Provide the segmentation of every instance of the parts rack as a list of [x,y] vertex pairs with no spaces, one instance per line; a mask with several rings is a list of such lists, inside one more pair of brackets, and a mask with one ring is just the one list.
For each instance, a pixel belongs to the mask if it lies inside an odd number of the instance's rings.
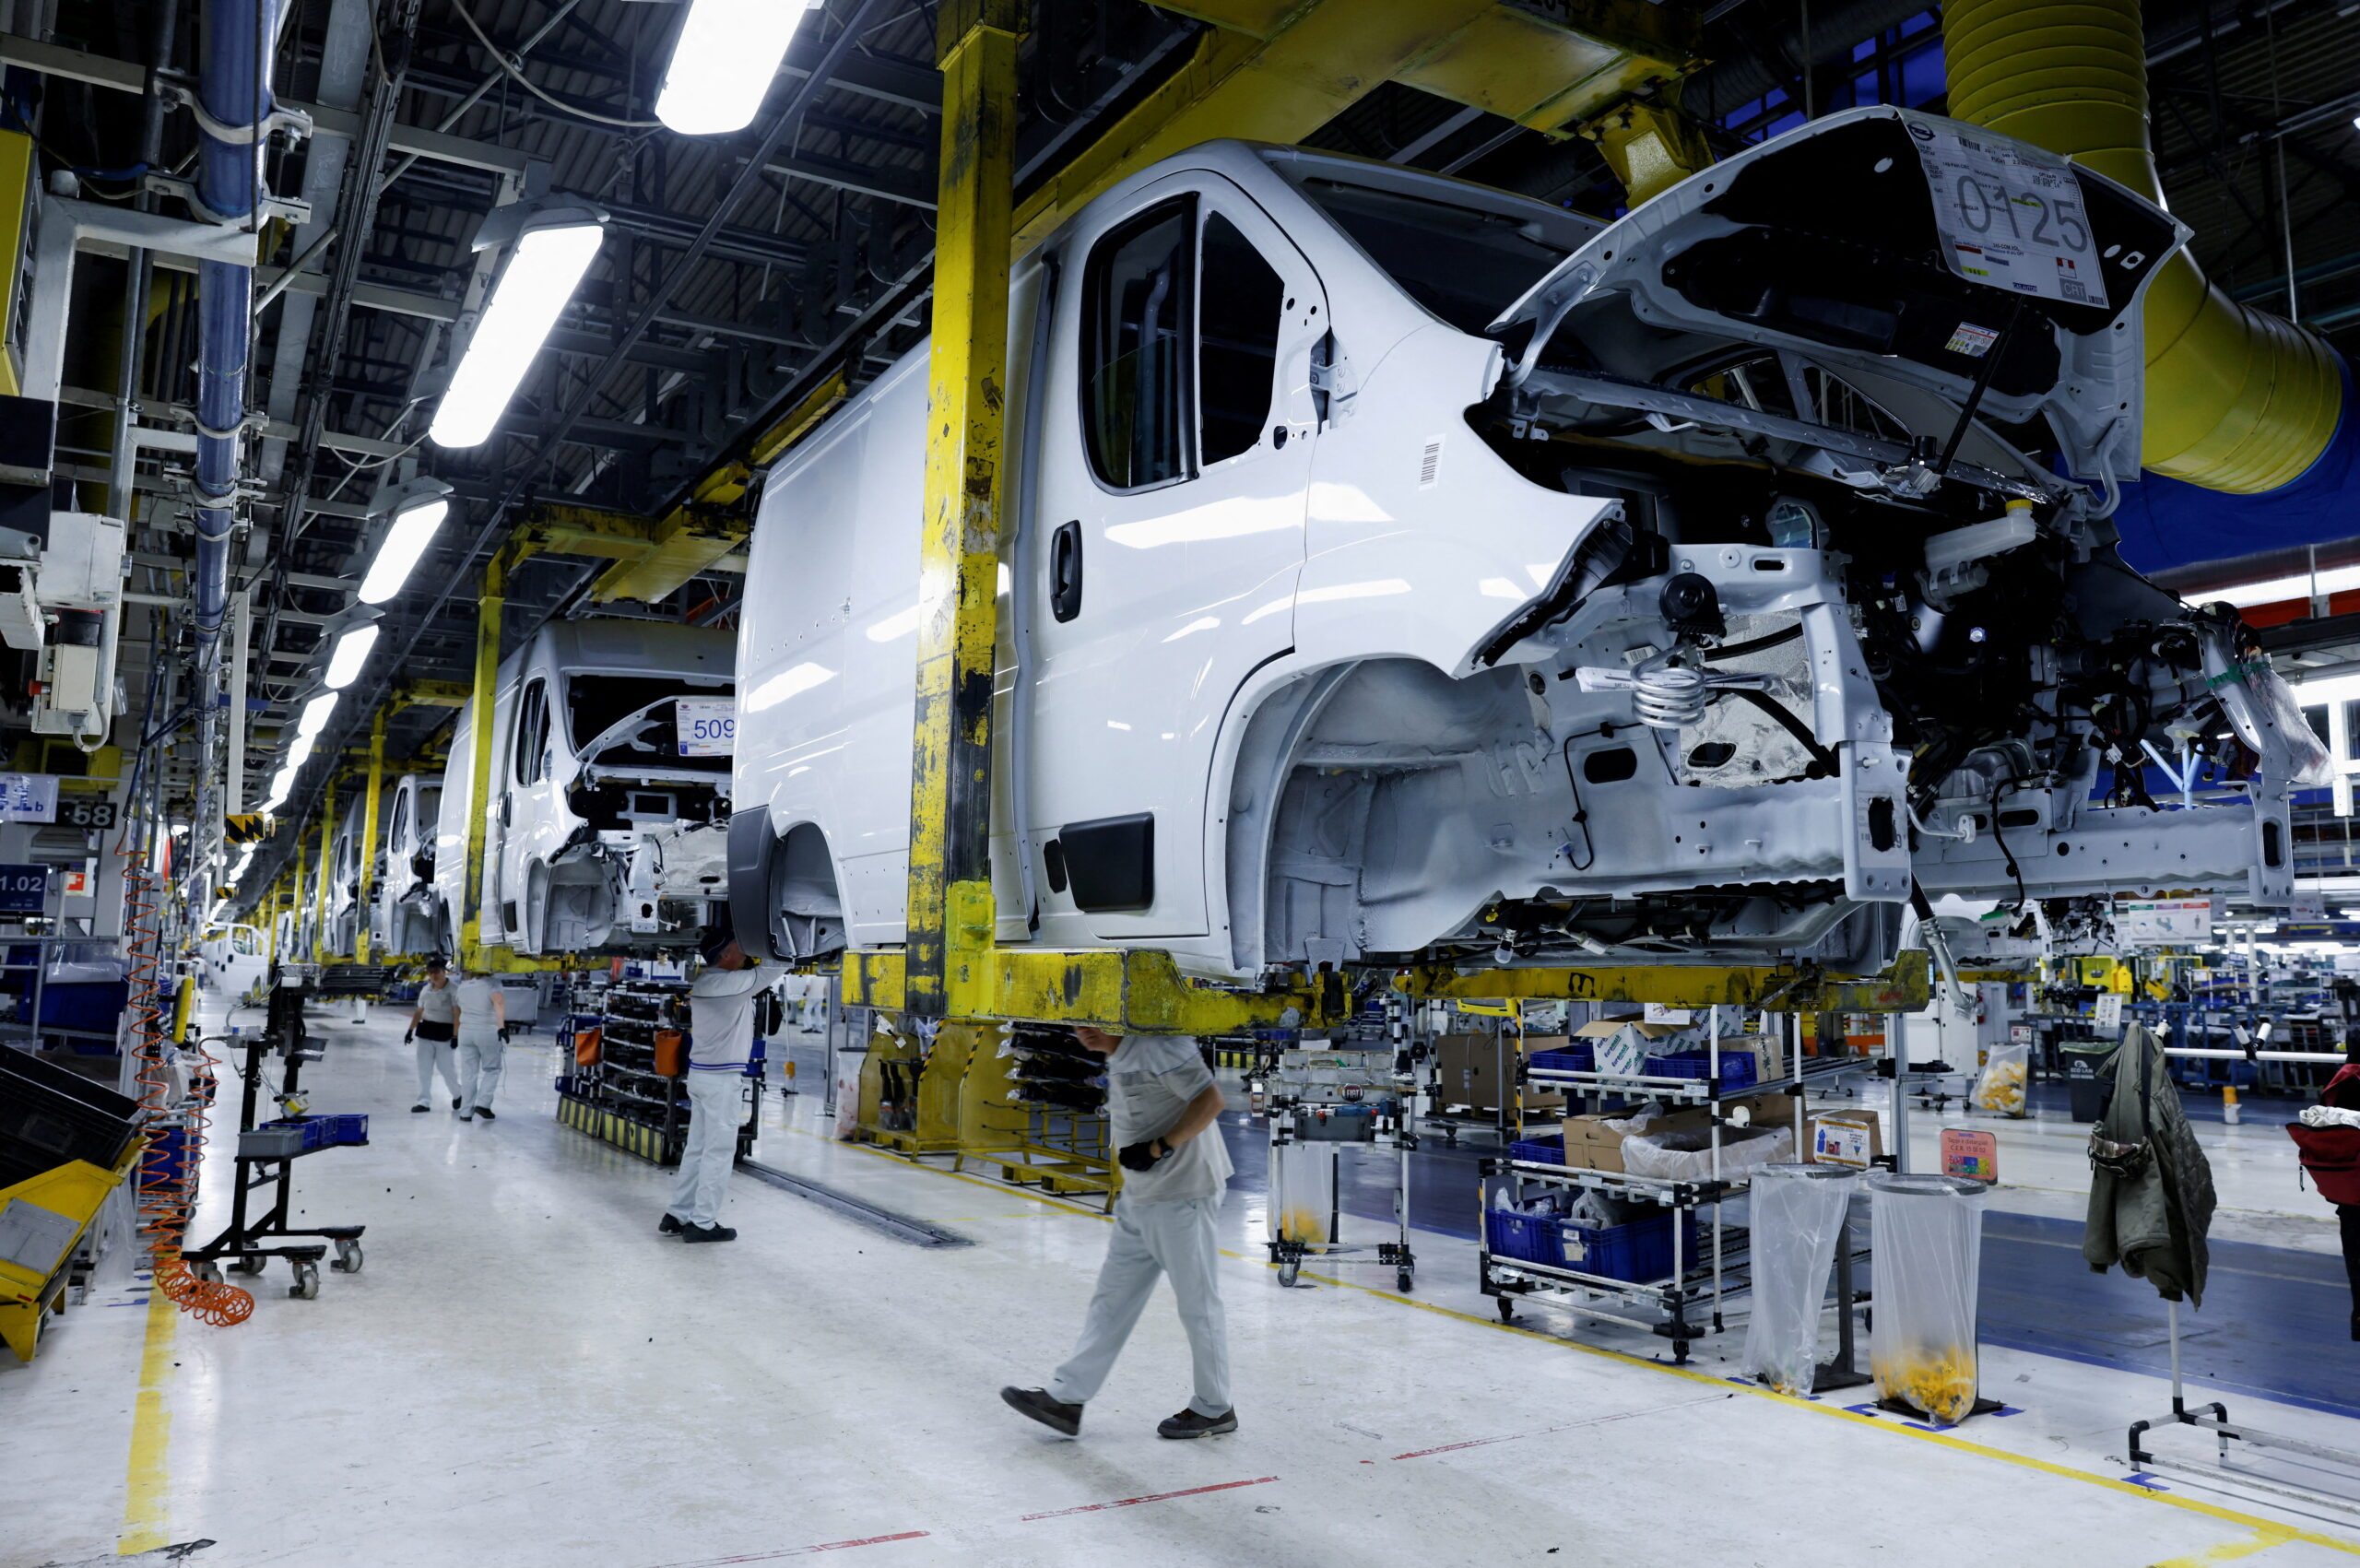
[[659,1071],[659,1050],[686,1052],[686,984],[682,982],[618,981],[608,986],[596,1021],[600,1035],[596,1060],[559,1078],[558,1119],[563,1124],[659,1165],[678,1164],[686,1141],[689,1113],[682,1079]]

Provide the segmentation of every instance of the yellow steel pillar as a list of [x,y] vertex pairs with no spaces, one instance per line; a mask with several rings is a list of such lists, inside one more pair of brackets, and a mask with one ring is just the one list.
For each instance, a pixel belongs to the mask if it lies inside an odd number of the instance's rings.
[[944,84],[921,569],[909,855],[905,1007],[920,1016],[946,1017],[962,971],[973,969],[995,937],[988,855],[991,777],[990,720],[997,640],[997,574],[1003,494],[1003,444],[1019,0],[949,0],[939,14],[938,52]]
[[384,772],[386,715],[382,706],[372,717],[363,815],[359,846],[359,885],[354,956],[356,963],[366,964],[371,961],[370,917],[373,892],[375,851],[378,840],[381,795]]
[[313,962],[325,962],[328,955],[328,920],[331,904],[330,890],[333,876],[333,837],[335,830],[336,776],[332,770],[324,786],[322,800],[321,855],[314,892],[314,928],[312,959]]
[[469,721],[472,749],[466,813],[466,883],[463,890],[459,962],[468,972],[482,967],[481,913],[492,757],[493,724],[508,558],[504,549],[495,552],[487,566],[480,600]]
[[309,896],[307,851],[300,829],[296,832],[297,862],[294,885],[291,890],[290,913],[296,916],[294,923],[293,961],[301,962],[304,959],[301,936],[301,911],[304,902]]

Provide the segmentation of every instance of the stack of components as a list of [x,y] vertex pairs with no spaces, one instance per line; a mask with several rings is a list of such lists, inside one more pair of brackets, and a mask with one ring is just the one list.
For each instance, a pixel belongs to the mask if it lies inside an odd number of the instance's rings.
[[44,1320],[75,1280],[87,1233],[102,1200],[128,1174],[138,1133],[138,1102],[25,1053],[0,1046],[0,1341],[30,1362]]
[[1013,1026],[1000,1051],[1013,1060],[1013,1102],[1040,1110],[1090,1114],[1103,1114],[1106,1102],[1105,1058],[1080,1046],[1067,1029],[1021,1022]]
[[657,1163],[676,1163],[686,1138],[688,1111],[681,1078],[685,1059],[686,987],[683,983],[636,981],[612,984],[604,999],[597,1062],[577,1071],[565,1082],[568,1097],[582,1101],[631,1126],[645,1129]]

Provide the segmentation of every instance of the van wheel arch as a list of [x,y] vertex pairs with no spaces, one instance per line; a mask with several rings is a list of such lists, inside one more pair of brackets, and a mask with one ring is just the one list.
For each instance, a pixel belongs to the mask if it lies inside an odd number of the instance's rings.
[[754,809],[731,819],[728,855],[730,914],[742,944],[754,936],[749,949],[764,958],[800,962],[842,951],[848,946],[837,865],[824,830],[810,822],[795,823],[783,835],[775,832],[767,811]]

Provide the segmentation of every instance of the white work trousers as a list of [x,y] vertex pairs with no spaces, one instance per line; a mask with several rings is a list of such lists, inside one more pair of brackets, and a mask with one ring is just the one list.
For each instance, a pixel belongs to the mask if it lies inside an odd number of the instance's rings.
[[667,1211],[687,1224],[702,1227],[715,1225],[735,1160],[738,1134],[744,1109],[743,1070],[690,1070],[686,1073],[685,1091],[690,1106],[690,1122],[678,1178]]
[[462,1114],[477,1108],[490,1108],[499,1084],[504,1061],[505,1043],[495,1031],[478,1032],[462,1026],[457,1049],[461,1085]]
[[438,1069],[447,1089],[455,1099],[459,1094],[459,1083],[454,1060],[454,1047],[452,1042],[430,1040],[421,1036],[415,1039],[416,1056],[419,1078],[418,1104],[431,1104],[433,1098],[432,1084]]
[[1160,1275],[1169,1277],[1192,1351],[1194,1388],[1190,1408],[1202,1416],[1220,1416],[1232,1408],[1224,1314],[1217,1282],[1216,1220],[1221,1200],[1218,1194],[1199,1199],[1140,1203],[1119,1196],[1114,1210],[1115,1228],[1078,1345],[1048,1385],[1049,1396],[1063,1402],[1084,1403],[1096,1395],[1141,1314]]

